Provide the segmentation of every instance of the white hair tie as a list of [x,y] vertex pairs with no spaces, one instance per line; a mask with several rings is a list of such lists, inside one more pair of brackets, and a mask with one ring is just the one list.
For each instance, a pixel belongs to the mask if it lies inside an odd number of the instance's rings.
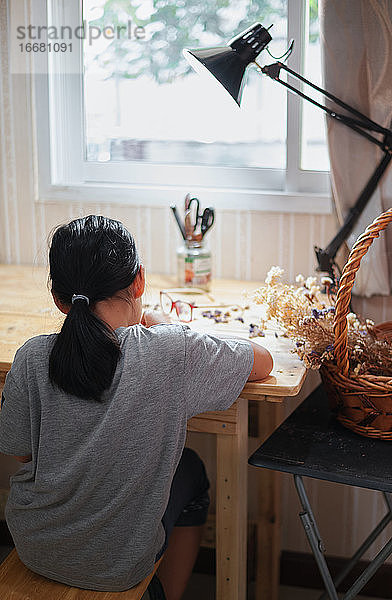
[[73,294],[72,299],[72,304],[73,304],[78,300],[83,300],[87,302],[87,306],[88,305],[90,304],[90,301],[88,297],[84,295],[78,294]]

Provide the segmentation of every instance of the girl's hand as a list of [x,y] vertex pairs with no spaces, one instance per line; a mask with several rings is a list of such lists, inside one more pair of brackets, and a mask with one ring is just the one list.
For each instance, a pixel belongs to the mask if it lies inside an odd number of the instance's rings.
[[154,325],[165,323],[172,323],[170,316],[163,313],[159,311],[148,309],[143,314],[141,320],[141,324],[146,327],[150,327]]

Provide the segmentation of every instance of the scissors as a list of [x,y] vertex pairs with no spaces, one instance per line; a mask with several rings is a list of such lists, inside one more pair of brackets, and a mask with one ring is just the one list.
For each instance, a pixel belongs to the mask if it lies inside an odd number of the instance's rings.
[[209,207],[204,210],[202,215],[201,218],[201,233],[203,237],[206,233],[212,226],[213,225],[215,216],[213,208]]
[[[190,198],[188,193],[185,199],[185,227],[186,239],[192,239],[195,241],[201,241],[205,234],[212,226],[214,222],[214,209],[210,207],[205,209],[202,214],[200,211],[200,203],[197,197]],[[195,234],[195,232],[201,222],[200,234]],[[194,218],[191,219],[192,212]]]

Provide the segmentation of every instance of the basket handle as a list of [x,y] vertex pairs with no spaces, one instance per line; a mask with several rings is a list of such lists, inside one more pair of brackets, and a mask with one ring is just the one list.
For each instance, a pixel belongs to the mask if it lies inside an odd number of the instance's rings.
[[355,275],[359,268],[361,260],[368,250],[374,239],[378,237],[380,232],[383,231],[392,220],[392,208],[390,208],[375,219],[358,238],[351,251],[342,272],[337,295],[334,322],[334,333],[335,337],[334,348],[334,354],[336,359],[338,371],[341,371],[343,375],[347,376],[349,371],[349,366],[347,342],[347,335],[348,331],[347,320],[352,289],[355,279]]

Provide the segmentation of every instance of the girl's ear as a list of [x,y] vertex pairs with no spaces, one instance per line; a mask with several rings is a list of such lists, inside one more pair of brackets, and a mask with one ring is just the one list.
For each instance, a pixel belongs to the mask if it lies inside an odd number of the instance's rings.
[[58,309],[64,314],[68,314],[70,308],[69,306],[65,306],[55,295],[52,289],[51,291],[52,297],[55,304]]
[[145,288],[145,270],[143,265],[140,265],[139,271],[138,272],[132,284],[131,285],[133,293],[133,297],[136,299],[141,297],[143,295]]

